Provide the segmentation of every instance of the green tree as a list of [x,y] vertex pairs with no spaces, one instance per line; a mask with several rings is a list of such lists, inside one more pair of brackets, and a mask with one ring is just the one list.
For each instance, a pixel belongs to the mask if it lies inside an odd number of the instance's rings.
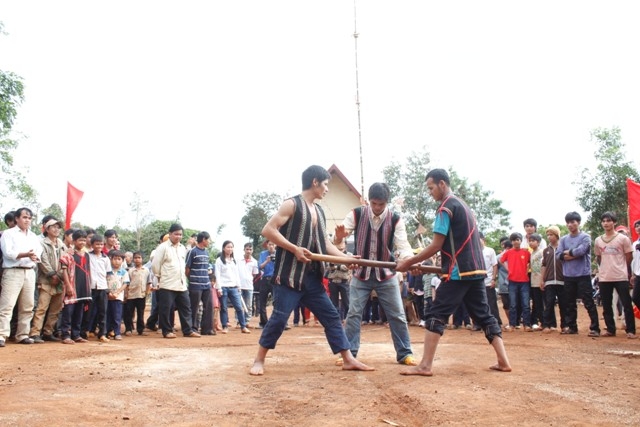
[[[13,152],[18,148],[18,142],[13,136],[12,129],[19,107],[24,100],[24,84],[20,77],[11,72],[0,70],[0,190],[0,199],[15,199],[31,207],[34,211],[37,210],[37,191],[28,184],[23,174],[14,168]],[[0,35],[4,35],[4,26],[0,21]]]
[[601,231],[600,218],[605,211],[614,211],[618,217],[618,223],[627,225],[628,200],[626,186],[626,178],[630,178],[637,182],[640,176],[632,164],[626,158],[624,151],[624,144],[621,139],[621,132],[619,128],[614,127],[610,129],[604,128],[597,128],[591,131],[591,140],[596,144],[595,159],[597,163],[594,171],[584,167],[580,173],[578,181],[572,183],[578,187],[578,195],[577,200],[582,209],[587,212],[588,216],[583,222],[583,228],[593,235],[597,234]]
[[53,216],[60,221],[64,223],[65,219],[65,216],[61,206],[55,202],[47,208],[43,208],[40,214],[40,218],[42,218],[47,215],[51,215]]
[[487,233],[495,231],[499,233],[506,233],[510,226],[509,219],[511,212],[502,207],[502,201],[492,198],[493,192],[483,189],[479,182],[469,183],[467,178],[460,177],[458,173],[450,169],[449,171],[452,191],[464,200],[476,215],[479,230]]
[[417,236],[416,232],[420,225],[424,226],[427,234],[431,232],[433,212],[437,205],[430,196],[425,184],[424,179],[430,163],[430,154],[424,145],[419,151],[412,151],[403,164],[395,159],[387,166],[383,168],[383,181],[389,185],[393,202],[392,209],[401,210],[405,220],[410,241]]
[[132,201],[130,203],[130,208],[134,215],[134,228],[133,232],[135,239],[135,244],[132,248],[139,251],[141,248],[142,239],[145,227],[150,221],[152,217],[148,209],[149,201],[144,199],[136,192],[134,192]]
[[[143,259],[146,261],[151,253],[158,245],[162,236],[167,233],[170,227],[175,221],[171,220],[154,220],[145,226],[141,236],[140,249],[143,253]],[[129,248],[123,246],[125,250]]]
[[[436,209],[438,205],[431,197],[425,185],[425,177],[430,168],[430,154],[425,146],[419,151],[414,151],[409,155],[404,163],[395,160],[383,169],[384,181],[389,185],[394,201],[394,208],[401,210],[407,225],[407,230],[411,243],[415,244],[422,234],[430,235],[432,231],[432,225]],[[475,213],[478,223],[479,229],[487,234],[487,245],[493,247],[509,227],[509,220],[510,212],[503,208],[500,200],[492,198],[492,192],[483,189],[479,182],[469,183],[467,178],[462,177],[449,167],[450,183],[453,192],[464,200]],[[425,229],[420,229],[421,224]]]
[[275,193],[269,193],[262,191],[258,191],[247,195],[242,199],[245,206],[245,213],[241,219],[240,222],[244,236],[248,237],[255,247],[258,247],[261,239],[261,233],[262,229],[268,220],[277,210],[283,197]]

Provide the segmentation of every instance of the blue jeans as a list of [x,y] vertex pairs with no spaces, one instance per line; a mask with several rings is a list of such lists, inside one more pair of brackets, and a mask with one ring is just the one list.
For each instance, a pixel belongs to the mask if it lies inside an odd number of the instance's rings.
[[107,331],[109,332],[113,331],[115,336],[121,335],[121,328],[123,308],[123,302],[119,300],[108,300],[107,311]]
[[529,293],[530,285],[528,282],[517,282],[509,280],[509,298],[510,302],[509,319],[510,326],[513,327],[518,324],[517,311],[515,308],[518,304],[518,300],[522,310],[522,320],[525,327],[531,327],[530,297]]
[[245,315],[245,319],[247,324],[248,324],[252,315],[253,293],[253,289],[241,289],[240,292],[241,292],[241,296],[244,302],[244,307],[246,308]]
[[350,303],[345,330],[352,354],[356,356],[360,346],[360,333],[363,310],[373,289],[376,291],[378,300],[386,315],[395,349],[397,361],[400,362],[412,353],[409,332],[403,304],[401,298],[398,281],[395,277],[379,282],[374,279],[363,281],[353,276],[351,280],[349,294]]
[[333,353],[335,354],[350,348],[349,342],[342,327],[340,316],[328,296],[322,283],[322,278],[317,276],[317,272],[307,272],[303,280],[303,289],[299,291],[295,289],[280,285],[273,285],[274,303],[273,311],[260,337],[259,343],[263,348],[274,349],[277,342],[284,330],[292,311],[301,303],[312,312],[323,326],[325,335]]
[[228,310],[228,301],[230,300],[236,313],[238,321],[242,329],[246,327],[246,321],[239,288],[235,287],[222,287],[222,293],[220,311],[220,320],[223,328],[226,328],[229,321]]
[[90,305],[82,302],[78,302],[74,304],[68,304],[64,306],[62,311],[61,336],[62,339],[70,338],[74,340],[81,336],[81,327],[84,309]]

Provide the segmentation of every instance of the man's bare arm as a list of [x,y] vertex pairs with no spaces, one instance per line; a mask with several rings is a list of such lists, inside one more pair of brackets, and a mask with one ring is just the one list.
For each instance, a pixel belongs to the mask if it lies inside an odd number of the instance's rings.
[[297,260],[303,262],[308,262],[311,260],[305,256],[310,253],[307,249],[299,247],[289,241],[280,233],[279,228],[285,224],[295,214],[295,205],[292,199],[288,199],[283,202],[276,213],[269,220],[262,229],[262,235],[277,246],[294,254]]

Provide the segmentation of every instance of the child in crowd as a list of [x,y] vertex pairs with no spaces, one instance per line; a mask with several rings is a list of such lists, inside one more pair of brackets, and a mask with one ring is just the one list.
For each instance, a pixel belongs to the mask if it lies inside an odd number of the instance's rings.
[[[505,315],[508,323],[509,319],[510,303],[509,299],[508,264],[500,261],[501,257],[505,252],[513,247],[513,245],[508,237],[505,236],[500,239],[500,244],[503,249],[501,253],[497,255],[498,261],[498,293],[500,297]],[[511,325],[507,324],[501,329],[504,329]],[[517,325],[512,325],[510,327],[518,326]]]
[[519,232],[515,232],[510,235],[510,240],[514,247],[504,252],[501,257],[501,263],[508,263],[509,295],[510,302],[509,319],[510,326],[505,327],[505,331],[513,331],[513,325],[517,325],[517,312],[515,309],[519,300],[522,308],[522,320],[525,326],[524,330],[528,332],[532,331],[531,322],[529,295],[530,286],[528,272],[530,264],[530,252],[526,249],[521,248],[522,236]]
[[541,330],[540,324],[543,322],[544,306],[544,298],[542,290],[542,276],[541,272],[542,268],[543,252],[540,246],[542,239],[541,235],[534,233],[529,236],[530,261],[531,277],[530,295],[532,302],[531,318],[532,330],[537,331]]
[[88,310],[91,299],[90,266],[89,255],[85,252],[86,234],[85,230],[75,230],[72,236],[73,248],[73,255],[66,252],[61,255],[60,262],[63,274],[64,292],[64,305],[62,313],[61,330],[61,343],[66,344],[83,343],[88,341],[81,336],[81,330],[83,315]]
[[107,273],[108,295],[108,301],[107,316],[109,336],[116,340],[122,340],[121,329],[123,306],[125,292],[130,282],[129,276],[124,265],[125,254],[119,250],[111,250],[108,255],[111,266],[111,271]]
[[555,306],[556,300],[558,301],[561,329],[566,327],[565,319],[567,302],[564,287],[564,278],[562,270],[562,261],[557,259],[555,255],[560,237],[560,229],[556,226],[551,226],[546,229],[547,239],[549,243],[547,248],[543,249],[542,274],[543,283],[542,287],[545,300],[545,306],[543,320],[543,333],[550,333],[558,328],[555,313]]
[[401,297],[403,304],[406,319],[410,326],[417,326],[419,323],[418,317],[412,300],[412,295],[409,290],[409,284],[407,272],[401,273],[398,272],[397,275],[399,283],[399,288]]
[[144,316],[147,295],[149,294],[152,282],[152,277],[148,268],[143,265],[143,260],[142,253],[138,251],[133,253],[132,260],[133,265],[128,270],[130,281],[126,294],[126,305],[128,309],[124,312],[129,313],[124,318],[126,336],[132,335],[133,327],[133,319],[135,315],[137,335],[149,335],[144,330],[145,325]]
[[97,327],[98,330],[97,335],[98,341],[105,343],[108,342],[106,331],[106,318],[108,302],[108,291],[107,274],[111,272],[111,263],[108,257],[101,252],[104,246],[104,238],[98,234],[94,234],[91,239],[91,246],[92,250],[89,254],[91,276],[91,288],[92,304],[93,308],[91,312],[90,320],[88,324],[90,327],[89,331],[93,333]]
[[[434,273],[427,273],[420,276],[423,283],[424,295],[424,307],[420,323],[420,327],[424,327],[426,323],[426,313],[431,307],[433,299],[433,288],[431,284],[433,279],[437,275]],[[424,261],[424,265],[429,266],[435,265],[432,259],[428,259]]]

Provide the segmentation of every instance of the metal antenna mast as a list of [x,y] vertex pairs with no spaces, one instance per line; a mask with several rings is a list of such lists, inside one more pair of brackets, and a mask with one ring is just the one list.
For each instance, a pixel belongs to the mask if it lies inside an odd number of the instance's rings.
[[358,129],[359,154],[360,158],[361,187],[361,194],[364,199],[364,180],[363,165],[362,142],[361,119],[361,115],[359,93],[358,64],[358,39],[359,35],[357,31],[357,23],[356,4],[356,0],[354,0],[354,34],[353,34],[355,46],[355,64],[356,98]]

